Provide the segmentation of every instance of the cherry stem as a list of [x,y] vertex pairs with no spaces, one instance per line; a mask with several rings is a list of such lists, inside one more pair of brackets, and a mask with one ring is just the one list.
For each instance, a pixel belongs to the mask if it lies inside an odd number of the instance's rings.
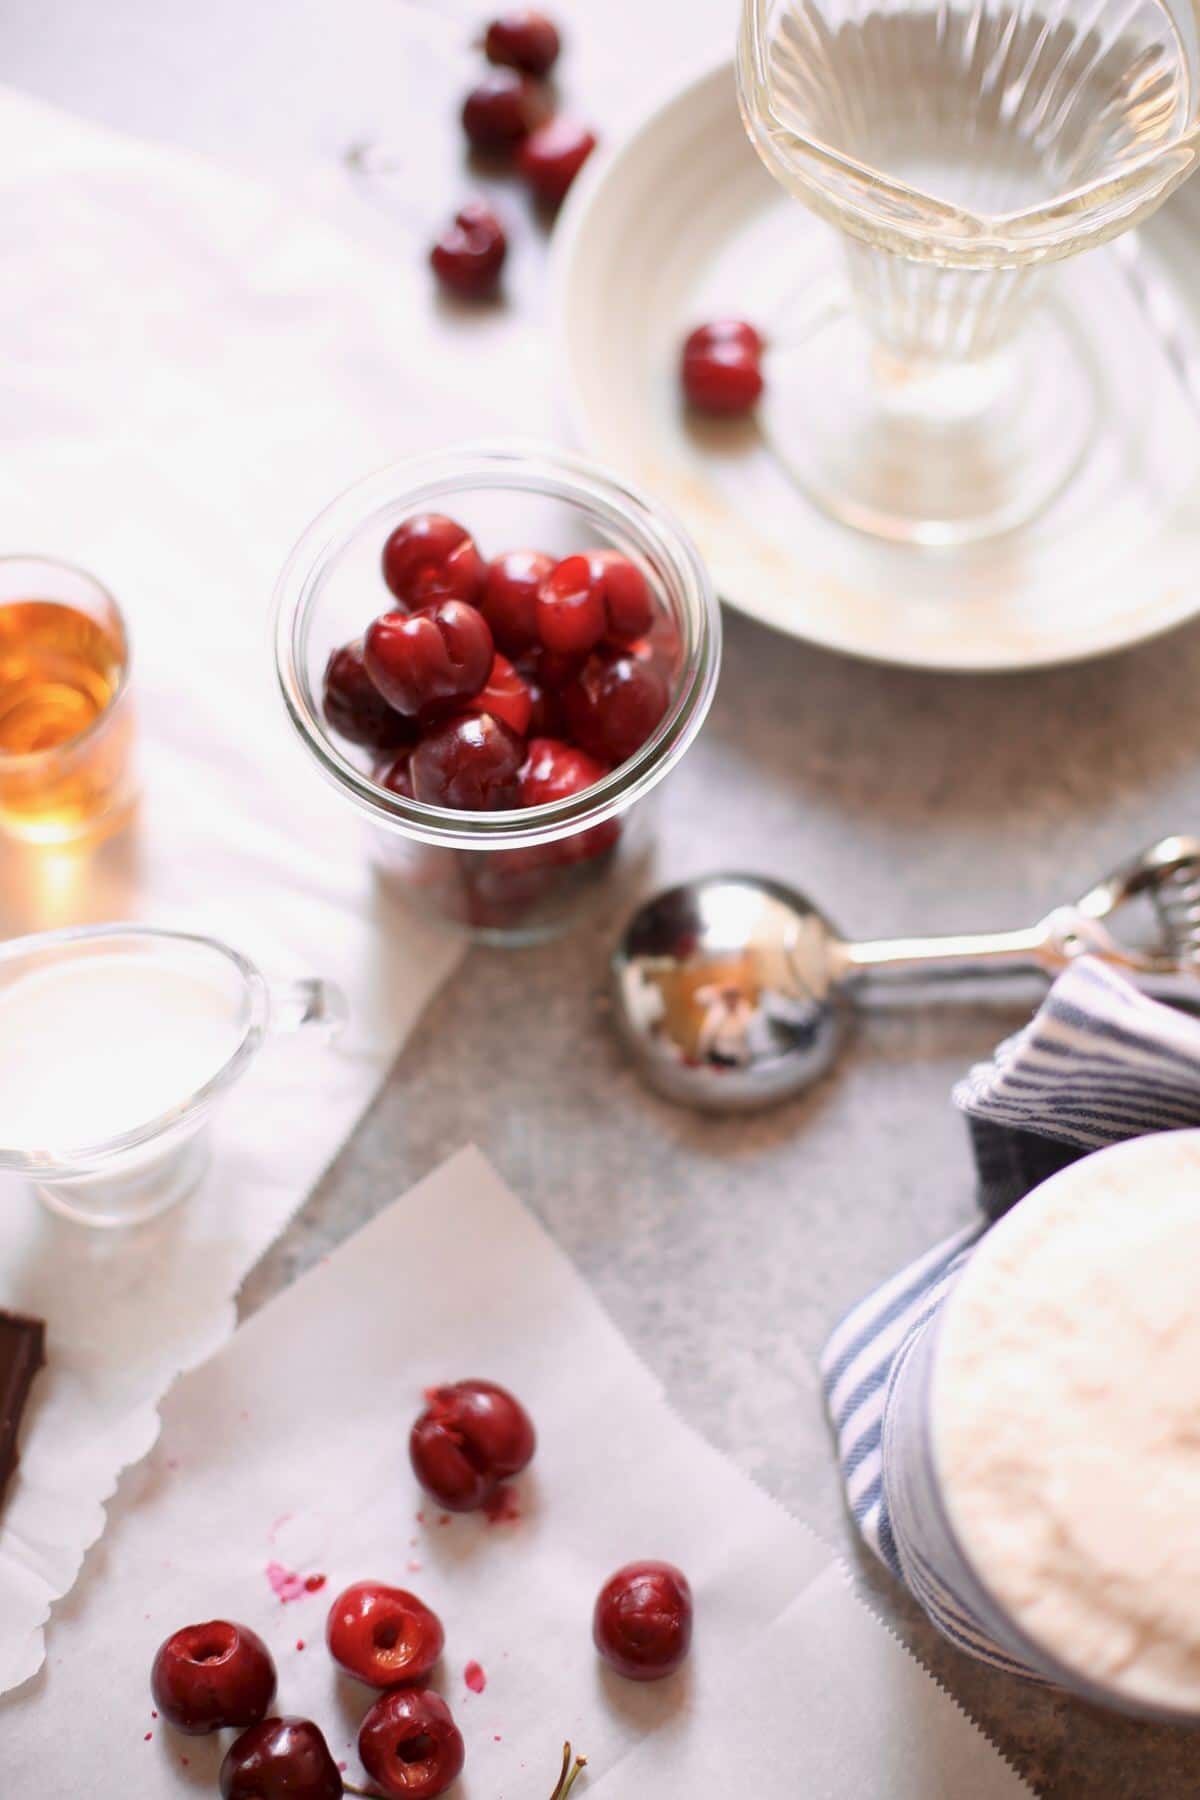
[[566,1800],[580,1774],[587,1765],[587,1757],[577,1756],[572,1764],[572,1748],[570,1742],[565,1742],[563,1749],[562,1763],[557,1784],[549,1800]]

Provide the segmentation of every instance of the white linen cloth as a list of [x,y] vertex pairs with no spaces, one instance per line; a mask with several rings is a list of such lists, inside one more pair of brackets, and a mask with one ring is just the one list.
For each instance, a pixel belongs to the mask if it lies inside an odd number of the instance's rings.
[[[248,1321],[210,1362],[181,1381],[163,1406],[163,1436],[149,1462],[130,1474],[84,1580],[57,1615],[53,1656],[38,1680],[0,1705],[5,1791],[96,1800],[133,1792],[145,1800],[212,1792],[223,1743],[180,1737],[153,1715],[147,1677],[155,1647],[175,1627],[211,1616],[234,1617],[264,1634],[279,1663],[279,1708],[317,1719],[352,1779],[361,1779],[354,1742],[371,1694],[337,1673],[322,1641],[328,1603],[345,1584],[369,1577],[412,1588],[442,1616],[448,1641],[437,1679],[467,1739],[463,1800],[518,1800],[551,1792],[564,1736],[590,1761],[582,1792],[600,1800],[696,1800],[719,1793],[842,1800],[1009,1800],[1030,1790],[860,1602],[831,1552],[681,1421],[568,1261],[475,1151],[463,1151]],[[528,1405],[540,1435],[535,1463],[514,1485],[516,1521],[440,1515],[418,1490],[407,1461],[407,1432],[428,1384],[470,1374],[506,1383]],[[645,1556],[675,1560],[690,1576],[697,1609],[693,1654],[677,1676],[641,1687],[606,1672],[591,1647],[594,1593],[616,1565]],[[280,1573],[327,1578],[317,1594]],[[483,1692],[467,1688],[467,1663],[482,1667]]]
[[[0,1521],[0,1692],[30,1676],[43,1658],[42,1628],[51,1603],[69,1589],[121,1470],[154,1443],[158,1401],[177,1373],[205,1358],[234,1328],[234,1293],[352,1127],[423,1006],[460,954],[459,942],[415,924],[376,891],[356,821],[293,747],[274,685],[268,626],[272,585],[287,550],[313,513],[352,479],[470,421],[481,430],[503,423],[479,394],[460,407],[453,358],[440,353],[422,269],[381,259],[304,220],[282,199],[187,157],[129,142],[11,93],[0,93],[0,227],[6,255],[0,294],[0,548],[50,554],[88,567],[114,591],[131,624],[144,798],[136,826],[92,855],[0,848],[0,935],[122,916],[212,932],[253,956],[269,976],[327,975],[343,986],[352,1022],[334,1051],[267,1052],[220,1114],[218,1156],[201,1192],[182,1210],[120,1245],[54,1221],[15,1183],[0,1190],[0,1303],[47,1317],[50,1358],[27,1419],[22,1464]],[[116,1021],[95,1020],[97,1056]]]

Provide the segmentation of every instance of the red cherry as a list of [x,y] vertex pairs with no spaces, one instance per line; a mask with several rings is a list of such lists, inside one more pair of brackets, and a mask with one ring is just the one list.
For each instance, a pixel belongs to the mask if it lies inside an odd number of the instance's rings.
[[691,1643],[693,1624],[693,1604],[689,1582],[679,1569],[661,1561],[627,1564],[611,1576],[598,1595],[593,1616],[593,1637],[598,1652],[619,1674],[635,1681],[655,1681],[674,1672],[685,1660]]
[[509,68],[500,68],[487,73],[468,95],[462,108],[462,125],[467,136],[475,149],[492,154],[510,152],[548,119],[551,109],[546,90],[525,75]]
[[493,64],[510,66],[539,77],[546,75],[557,60],[561,47],[560,33],[554,23],[544,14],[528,9],[509,11],[491,23],[487,30],[484,45],[486,55]]
[[412,753],[410,768],[414,797],[424,804],[468,811],[497,811],[515,806],[519,792],[519,773],[524,757],[524,743],[509,727],[488,714],[459,714],[435,726]]
[[345,1790],[341,1775],[318,1726],[304,1718],[267,1718],[238,1737],[227,1752],[220,1767],[219,1788],[222,1800],[341,1800]]
[[362,638],[331,652],[325,671],[323,705],[326,720],[330,727],[350,742],[377,749],[397,748],[413,741],[415,734],[412,724],[389,706],[370,679],[365,668]]
[[544,688],[558,694],[576,680],[586,661],[586,654],[552,651],[541,645],[526,652],[520,657],[518,666],[527,680],[531,678]]
[[516,550],[498,557],[488,567],[484,591],[480,607],[492,630],[496,645],[510,655],[524,650],[537,642],[536,601],[539,587],[554,567],[554,559],[539,551]]
[[604,635],[607,623],[601,575],[586,555],[573,555],[558,563],[542,583],[537,595],[536,618],[539,637],[546,649],[562,653],[582,653],[594,647]]
[[491,669],[494,652],[490,630],[479,611],[461,600],[444,600],[429,610],[415,614],[391,612],[373,621],[365,634],[364,661],[371,680],[392,708],[412,718],[438,703],[475,696],[485,684]]
[[681,372],[684,391],[689,402],[700,410],[730,416],[750,412],[760,398],[764,384],[760,364],[764,344],[758,332],[745,321],[719,320],[698,328],[691,333],[683,346]]
[[454,1784],[466,1761],[463,1740],[443,1699],[431,1690],[394,1690],[383,1695],[366,1714],[359,1732],[358,1751],[365,1769],[384,1794],[397,1800],[433,1800]]
[[429,606],[443,599],[456,599],[476,604],[481,596],[484,579],[484,563],[469,533],[455,521],[440,514],[425,514],[409,519],[394,530],[386,541],[382,556],[383,577],[390,591],[409,611]]
[[596,146],[596,139],[593,133],[563,116],[559,116],[532,131],[523,144],[518,157],[518,169],[536,196],[547,204],[556,205],[562,201],[579,171]]
[[528,739],[560,736],[565,729],[565,714],[556,692],[540,683],[531,673],[525,673],[522,677],[530,696],[531,708],[527,734]]
[[606,637],[612,642],[622,646],[631,645],[651,631],[655,617],[655,607],[649,583],[640,568],[628,558],[611,549],[591,552],[589,559],[594,577],[599,583],[606,611]]
[[564,738],[567,734],[566,716],[561,696],[565,687],[576,679],[586,660],[584,656],[558,653],[537,646],[519,655],[516,665],[531,695],[532,707],[527,736]]
[[267,1713],[276,1688],[275,1666],[266,1645],[256,1633],[244,1626],[222,1620],[184,1627],[165,1640],[156,1653],[152,1667],[151,1687],[155,1705],[163,1716],[180,1731],[198,1736],[229,1726],[256,1725]]
[[[589,790],[609,772],[606,766],[574,746],[551,738],[541,737],[530,739],[527,759],[521,774],[520,806],[529,807],[551,803]],[[610,819],[573,836],[531,848],[543,852],[543,860],[561,865],[591,860],[614,848],[620,837],[620,820]]]
[[446,288],[463,297],[480,298],[491,294],[497,287],[507,251],[507,238],[499,221],[489,207],[480,203],[472,203],[462,208],[434,244],[430,253],[430,263],[437,277]]
[[524,680],[507,657],[497,652],[494,658],[488,681],[478,695],[471,699],[464,710],[472,712],[487,713],[507,726],[519,736],[524,736],[529,728],[533,705],[532,695]]
[[501,1483],[527,1467],[537,1446],[533,1424],[521,1404],[505,1389],[489,1381],[469,1380],[435,1387],[427,1395],[427,1407],[414,1423],[410,1436],[410,1459],[418,1481],[442,1506],[451,1511],[472,1511],[486,1505]]
[[703,324],[692,331],[684,345],[685,354],[689,349],[705,349],[722,344],[734,346],[744,349],[756,356],[761,356],[765,347],[764,339],[754,326],[743,320],[723,318]]
[[526,761],[521,773],[521,807],[531,807],[551,803],[587,791],[609,773],[608,767],[575,746],[547,737],[530,739]]
[[615,767],[633,755],[652,734],[666,712],[670,700],[668,683],[657,664],[625,653],[593,653],[576,681],[564,691],[563,702],[571,738],[589,753]]
[[367,1684],[382,1688],[426,1681],[445,1645],[443,1628],[438,1617],[412,1593],[375,1582],[360,1582],[349,1587],[333,1602],[327,1618],[326,1639],[331,1655],[345,1670]]
[[411,773],[411,753],[407,752],[390,764],[385,763],[375,771],[374,778],[380,786],[401,797],[411,799],[415,798]]

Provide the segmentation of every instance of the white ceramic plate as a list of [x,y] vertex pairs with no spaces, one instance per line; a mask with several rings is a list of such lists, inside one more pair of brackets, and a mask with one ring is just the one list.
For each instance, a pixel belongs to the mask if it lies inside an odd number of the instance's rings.
[[[764,320],[775,314],[803,265],[833,267],[840,252],[836,236],[778,188],[755,157],[739,121],[732,64],[724,63],[683,87],[577,184],[560,223],[554,276],[559,355],[574,430],[587,449],[677,511],[701,546],[725,600],[780,631],[844,652],[913,667],[976,671],[1029,668],[1109,653],[1175,626],[1200,610],[1200,387],[1190,400],[1114,249],[1093,252],[1054,269],[1055,302],[1075,314],[1098,372],[1103,430],[1079,480],[1030,527],[960,551],[893,548],[837,524],[808,502],[773,459],[752,420],[694,422],[681,407],[676,374],[679,343],[692,324],[724,313]],[[1136,254],[1157,286],[1170,285],[1173,324],[1200,343],[1200,205],[1185,187],[1142,235]]]

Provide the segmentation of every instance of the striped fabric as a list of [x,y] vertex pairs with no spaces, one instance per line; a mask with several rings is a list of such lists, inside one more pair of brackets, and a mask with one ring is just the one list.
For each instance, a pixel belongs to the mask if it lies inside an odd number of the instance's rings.
[[1200,1125],[1200,1022],[1145,997],[1103,964],[1085,957],[1061,975],[1030,1025],[1000,1046],[991,1062],[977,1066],[955,1089],[954,1099],[970,1123],[986,1219],[957,1233],[894,1276],[849,1312],[828,1340],[819,1366],[850,1512],[870,1549],[912,1590],[936,1626],[959,1647],[995,1667],[1030,1674],[1001,1650],[954,1598],[912,1540],[899,1533],[887,1492],[885,1460],[897,1452],[888,1439],[888,1409],[899,1372],[924,1336],[988,1222],[1057,1169],[1085,1153],[1131,1136]]
[[1084,957],[1060,976],[1031,1025],[999,1047],[992,1062],[978,1066],[955,1088],[955,1102],[964,1112],[989,1124],[1038,1134],[1087,1152],[1147,1132],[1193,1127],[1200,1119],[1200,1022],[1141,994],[1103,963]]

